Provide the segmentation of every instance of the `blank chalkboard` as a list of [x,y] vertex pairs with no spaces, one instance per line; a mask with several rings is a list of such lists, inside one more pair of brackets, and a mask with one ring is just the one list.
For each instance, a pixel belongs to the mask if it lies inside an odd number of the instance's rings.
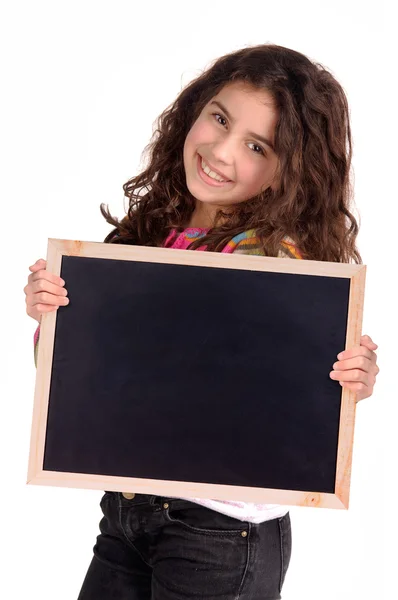
[[360,342],[365,266],[151,248],[49,239],[48,269],[62,276],[68,289],[69,305],[43,319],[40,343],[35,400],[36,414],[32,428],[29,482],[188,497],[202,497],[348,508],[355,397],[328,376],[340,350]]

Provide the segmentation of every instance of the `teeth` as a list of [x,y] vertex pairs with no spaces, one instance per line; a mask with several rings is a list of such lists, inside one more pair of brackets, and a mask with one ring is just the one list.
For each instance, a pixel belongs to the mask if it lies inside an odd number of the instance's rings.
[[228,180],[226,180],[222,179],[218,174],[210,170],[210,169],[206,164],[202,158],[201,165],[201,166],[204,172],[210,177],[220,182],[224,182]]

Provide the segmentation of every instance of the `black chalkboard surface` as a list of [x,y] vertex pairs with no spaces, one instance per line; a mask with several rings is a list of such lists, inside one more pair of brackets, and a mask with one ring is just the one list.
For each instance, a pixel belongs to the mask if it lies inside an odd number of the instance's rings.
[[[48,343],[52,340],[51,361],[47,359],[48,388],[40,470],[38,483],[100,487],[122,491],[143,489],[167,495],[269,500],[288,504],[349,505],[339,488],[339,447],[341,467],[346,472],[351,453],[354,405],[352,394],[346,394],[346,408],[342,416],[343,388],[328,376],[339,352],[346,348],[352,314],[353,279],[364,273],[364,266],[216,254],[183,251],[49,240],[57,245],[59,266],[55,270],[65,281],[71,303],[58,311],[47,331]],[[358,336],[358,320],[362,319],[357,296],[351,321],[352,334]]]

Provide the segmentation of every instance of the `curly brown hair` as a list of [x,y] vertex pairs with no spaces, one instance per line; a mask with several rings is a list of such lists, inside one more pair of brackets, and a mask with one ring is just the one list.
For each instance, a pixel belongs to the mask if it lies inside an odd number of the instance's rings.
[[214,225],[206,236],[191,244],[190,250],[207,243],[208,250],[219,252],[233,236],[254,228],[267,256],[277,256],[281,241],[286,236],[293,238],[305,259],[338,262],[363,262],[355,244],[359,226],[351,211],[352,189],[350,178],[352,146],[348,104],[343,88],[326,68],[294,50],[272,44],[264,44],[240,49],[216,59],[210,67],[186,86],[174,101],[157,119],[157,127],[144,151],[148,156],[148,167],[123,185],[125,196],[129,198],[128,214],[120,221],[109,214],[109,208],[101,204],[101,213],[114,228],[105,238],[105,242],[160,247],[172,229],[182,231],[188,224],[195,207],[195,199],[187,188],[183,159],[184,140],[204,107],[228,82],[243,82],[271,94],[278,110],[278,119],[275,132],[275,150],[278,160],[276,190],[270,187],[251,199],[234,205],[228,212],[218,211]]

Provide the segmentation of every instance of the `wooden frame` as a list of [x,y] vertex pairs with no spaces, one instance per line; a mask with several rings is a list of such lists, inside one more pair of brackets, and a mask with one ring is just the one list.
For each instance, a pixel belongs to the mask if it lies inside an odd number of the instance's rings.
[[[234,500],[344,509],[348,508],[355,418],[355,393],[342,388],[340,423],[337,462],[335,494],[288,490],[262,489],[245,487],[174,481],[167,481],[73,473],[43,471],[43,461],[56,320],[57,311],[43,315],[41,327],[32,423],[30,451],[27,483],[35,484],[145,493],[183,497],[210,498],[222,500]],[[357,265],[253,256],[166,249],[53,239],[48,239],[47,271],[60,275],[62,256],[75,256],[201,266],[276,272],[344,278],[350,279],[350,289],[347,326],[346,349],[359,344],[361,335],[366,269],[365,265]]]

